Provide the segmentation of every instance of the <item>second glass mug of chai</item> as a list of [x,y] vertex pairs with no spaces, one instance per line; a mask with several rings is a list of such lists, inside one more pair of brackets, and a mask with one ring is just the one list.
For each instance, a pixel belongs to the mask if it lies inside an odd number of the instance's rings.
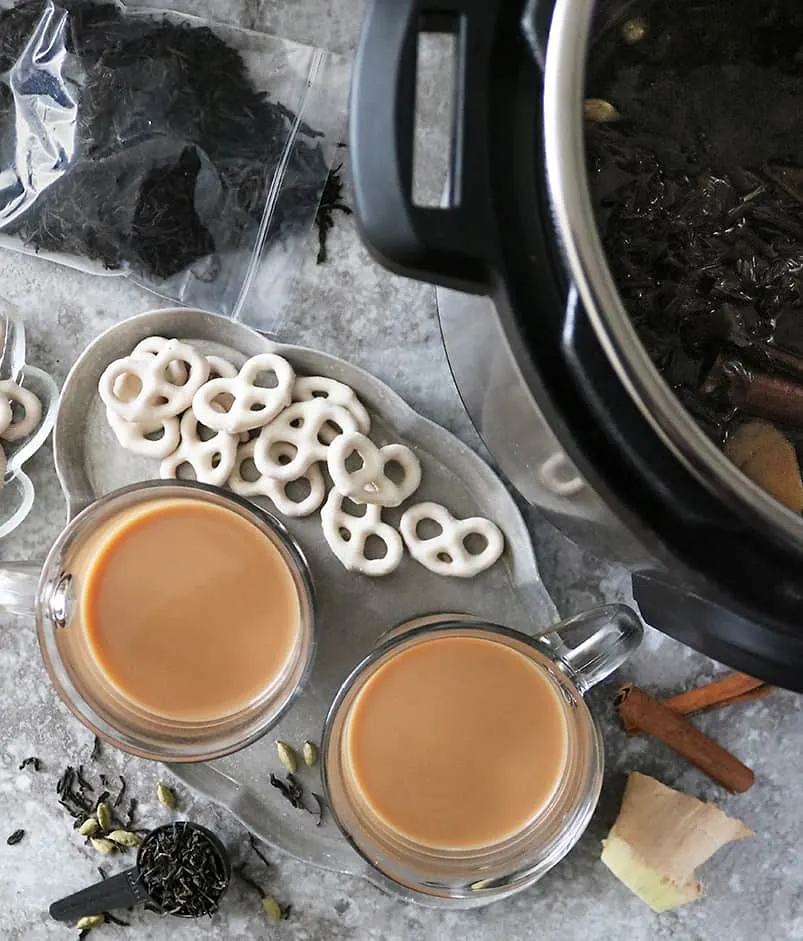
[[640,644],[643,628],[637,615],[625,605],[608,605],[582,613],[534,637],[463,615],[440,614],[411,621],[389,632],[343,683],[326,718],[321,750],[324,789],[331,812],[343,834],[368,865],[366,877],[415,901],[435,907],[467,908],[494,902],[533,884],[566,855],[582,835],[596,806],[602,783],[604,756],[601,732],[584,699],[586,692],[620,666]]
[[313,587],[303,554],[280,521],[250,502],[196,482],[152,481],[120,489],[96,501],[72,519],[53,545],[42,568],[28,563],[0,567],[0,609],[35,616],[43,659],[59,696],[78,718],[103,739],[131,754],[166,762],[196,762],[220,757],[254,742],[280,719],[308,675],[315,647]]

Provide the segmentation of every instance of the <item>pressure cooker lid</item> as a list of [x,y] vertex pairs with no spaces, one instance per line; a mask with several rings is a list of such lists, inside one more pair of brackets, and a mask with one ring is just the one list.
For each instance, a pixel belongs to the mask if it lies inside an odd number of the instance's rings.
[[803,8],[790,0],[746,3],[709,0],[682,5],[668,0],[557,1],[546,54],[544,117],[548,178],[562,240],[585,309],[616,373],[656,432],[705,486],[740,509],[754,525],[775,527],[791,545],[803,545],[803,478],[803,118]]

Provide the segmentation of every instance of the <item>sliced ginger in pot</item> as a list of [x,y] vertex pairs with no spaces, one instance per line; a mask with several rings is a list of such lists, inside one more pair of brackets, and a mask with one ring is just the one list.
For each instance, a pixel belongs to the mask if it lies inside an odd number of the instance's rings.
[[803,483],[795,447],[781,431],[771,424],[761,421],[751,421],[737,427],[729,437],[725,446],[725,452],[732,462],[748,477],[781,502],[797,513],[803,512]]

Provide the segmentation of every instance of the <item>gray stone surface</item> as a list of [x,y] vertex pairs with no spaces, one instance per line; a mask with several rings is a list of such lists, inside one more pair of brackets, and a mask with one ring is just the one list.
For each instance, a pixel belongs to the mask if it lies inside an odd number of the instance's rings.
[[[799,698],[781,692],[760,703],[705,717],[699,724],[757,770],[757,783],[749,794],[732,798],[648,738],[626,739],[610,716],[611,685],[590,697],[604,727],[608,766],[601,804],[588,831],[572,854],[537,886],[502,904],[469,913],[437,912],[401,903],[365,884],[334,874],[315,871],[273,851],[274,868],[263,880],[271,892],[294,908],[291,919],[277,928],[265,922],[256,896],[235,884],[220,915],[201,925],[165,922],[144,913],[132,913],[133,929],[104,927],[98,938],[253,941],[281,936],[291,941],[336,941],[353,938],[398,941],[516,941],[527,938],[584,941],[612,936],[644,941],[746,941],[753,938],[796,939],[803,937],[803,896],[797,840],[803,821],[803,719]],[[0,817],[8,832],[24,826],[27,837],[13,848],[0,839],[0,926],[5,941],[75,938],[75,932],[48,920],[49,902],[94,880],[97,857],[77,839],[55,800],[54,784],[65,762],[87,761],[91,739],[51,692],[30,619],[0,619],[0,696],[4,729],[0,745]],[[370,261],[350,225],[340,225],[332,237],[332,262],[316,268],[312,248],[294,304],[276,325],[281,338],[343,355],[384,379],[416,408],[479,447],[452,383],[440,342],[432,289],[388,276]],[[616,815],[626,770],[638,769],[718,804],[755,828],[756,839],[726,849],[704,868],[708,898],[671,914],[656,916],[615,881],[599,862],[599,842]],[[0,291],[18,304],[27,319],[31,361],[63,379],[76,355],[93,336],[119,319],[160,304],[122,279],[94,278],[16,255],[0,254]],[[353,51],[363,0],[181,0],[185,10],[271,30],[346,53]],[[546,523],[533,517],[533,531],[545,578],[562,613],[571,613],[604,599],[627,597],[627,576],[571,547]],[[657,694],[667,694],[710,679],[720,667],[652,631],[643,648],[623,673]],[[64,507],[55,479],[50,451],[45,447],[29,465],[39,495],[33,516],[0,547],[3,560],[41,557],[63,523]],[[170,817],[155,801],[155,783],[167,775],[157,767],[107,750],[97,770],[125,774],[132,792],[141,798],[142,821],[153,825]],[[181,813],[219,830],[240,858],[245,834],[224,814],[181,789]],[[29,754],[39,754],[44,765],[40,774],[16,769]]]

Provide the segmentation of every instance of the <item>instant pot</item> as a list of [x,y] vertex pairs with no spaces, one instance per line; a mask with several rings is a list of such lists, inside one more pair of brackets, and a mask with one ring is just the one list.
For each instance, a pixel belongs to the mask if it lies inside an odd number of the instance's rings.
[[[613,281],[597,231],[586,172],[583,126],[584,78],[595,0],[372,0],[365,22],[351,96],[351,145],[356,213],[364,240],[376,258],[393,272],[438,284],[443,337],[455,380],[471,417],[499,467],[521,494],[579,544],[632,567],[634,594],[647,622],[716,659],[778,685],[803,692],[803,521],[742,475],[706,436],[660,376],[637,337]],[[456,80],[449,191],[441,206],[420,206],[412,200],[418,42],[426,31],[454,36]],[[737,15],[739,5],[722,0],[722,15]]]

